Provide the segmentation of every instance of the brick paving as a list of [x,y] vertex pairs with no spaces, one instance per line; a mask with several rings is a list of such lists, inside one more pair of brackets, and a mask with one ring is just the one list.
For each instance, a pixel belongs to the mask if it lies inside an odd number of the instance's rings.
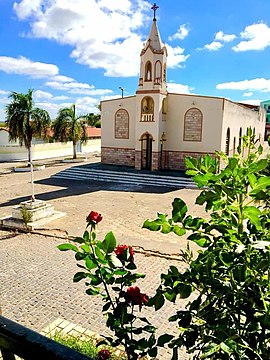
[[[99,297],[91,297],[85,294],[85,287],[83,283],[72,283],[73,274],[78,270],[72,252],[61,252],[56,248],[57,244],[65,242],[68,237],[81,235],[85,226],[85,217],[91,209],[102,213],[103,219],[97,230],[100,240],[107,231],[113,231],[120,244],[127,244],[161,253],[176,254],[186,246],[186,239],[171,235],[150,232],[142,228],[143,221],[147,218],[153,219],[158,211],[171,213],[171,203],[175,197],[183,198],[194,215],[203,215],[202,208],[192,205],[199,191],[187,189],[166,192],[144,187],[114,184],[73,182],[69,181],[54,181],[50,177],[57,172],[74,165],[50,161],[44,171],[35,172],[35,186],[36,198],[48,201],[54,205],[56,210],[67,214],[64,218],[52,221],[42,228],[38,229],[39,233],[21,234],[14,234],[7,231],[0,231],[0,305],[5,316],[39,332],[59,319],[101,334],[106,333],[105,320],[101,314],[101,302]],[[9,215],[13,206],[29,198],[31,188],[29,182],[30,174],[6,172],[13,164],[0,164],[0,217]],[[139,272],[147,274],[146,279],[139,281],[142,291],[152,296],[159,283],[159,274],[173,264],[181,268],[183,264],[177,261],[142,253],[135,253]],[[143,314],[150,318],[159,329],[159,333],[176,331],[176,324],[167,322],[168,317],[185,304],[182,300],[176,304],[168,304],[157,313],[145,307]],[[171,359],[166,350],[160,354],[160,359]],[[98,161],[96,156],[89,159],[89,163]],[[188,359],[182,351],[179,359]]]
[[[102,300],[98,297],[92,297],[85,294],[85,286],[82,282],[76,283],[72,282],[73,275],[78,269],[72,252],[61,252],[55,247],[64,240],[49,236],[33,234],[16,234],[12,238],[9,233],[2,230],[0,240],[0,262],[1,266],[0,279],[1,286],[0,299],[3,315],[28,327],[39,332],[58,319],[66,320],[67,327],[70,322],[100,334],[108,334],[105,325],[105,320],[101,314]],[[150,295],[154,295],[154,289],[159,285],[159,274],[166,271],[170,264],[183,268],[183,263],[140,253],[135,253],[138,272],[147,274],[145,279],[139,281],[140,290]],[[184,302],[176,304],[168,304],[160,311],[156,313],[151,308],[143,308],[142,316],[147,316],[153,324],[159,328],[159,333],[166,332],[175,332],[175,326],[168,323],[167,319],[177,308],[184,306]],[[162,351],[162,359],[170,358],[167,351]],[[183,354],[181,359],[187,359]]]

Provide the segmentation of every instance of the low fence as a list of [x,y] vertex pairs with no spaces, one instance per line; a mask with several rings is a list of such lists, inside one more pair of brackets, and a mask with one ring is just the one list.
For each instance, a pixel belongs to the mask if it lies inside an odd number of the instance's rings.
[[[32,146],[33,160],[38,160],[48,158],[58,157],[65,156],[73,157],[73,147],[72,142],[65,143],[55,142],[53,143],[45,143],[33,144]],[[28,153],[25,147],[21,147],[16,144],[0,145],[0,161],[7,161],[26,160],[28,157]],[[101,150],[101,139],[89,139],[86,144],[82,144],[78,143],[77,148],[77,152],[82,153],[97,152]]]
[[3,360],[14,360],[16,359],[15,355],[25,360],[32,360],[36,359],[43,360],[90,360],[92,359],[79,353],[36,332],[8,319],[0,315],[0,354]]

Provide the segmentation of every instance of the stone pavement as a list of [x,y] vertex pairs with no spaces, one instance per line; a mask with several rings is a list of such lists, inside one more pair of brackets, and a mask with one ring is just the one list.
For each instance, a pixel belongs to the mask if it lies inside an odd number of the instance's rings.
[[[2,307],[3,315],[40,332],[46,327],[59,318],[102,334],[106,333],[105,322],[100,312],[101,302],[99,298],[86,295],[83,283],[72,283],[73,274],[78,271],[72,252],[61,252],[56,248],[57,244],[65,242],[69,237],[83,234],[85,224],[85,218],[90,210],[99,211],[104,217],[98,228],[98,236],[100,240],[109,230],[113,231],[119,243],[132,245],[139,249],[151,250],[152,252],[136,253],[136,261],[139,272],[147,274],[146,279],[140,281],[141,290],[151,296],[158,285],[160,273],[165,271],[172,264],[183,269],[184,263],[164,257],[154,256],[160,254],[178,254],[180,249],[186,248],[186,239],[172,234],[166,235],[142,229],[143,221],[147,218],[153,219],[158,211],[171,213],[171,203],[176,196],[184,199],[194,215],[203,215],[202,209],[193,203],[199,192],[195,190],[184,190],[171,191],[139,186],[128,186],[95,182],[86,184],[82,182],[62,181],[51,179],[52,175],[65,168],[76,165],[51,162],[47,163],[46,170],[35,173],[35,187],[37,198],[53,203],[56,210],[68,213],[64,218],[50,222],[36,233],[26,234],[18,234],[6,231],[0,231],[0,306]],[[12,206],[29,198],[30,188],[30,173],[18,173],[2,171],[9,168],[9,164],[0,164],[0,217],[10,214]],[[148,316],[161,332],[177,332],[175,323],[168,323],[167,319],[175,310],[183,307],[185,302],[181,301],[176,304],[169,304],[157,314],[146,307],[141,314]],[[161,353],[160,359],[170,359],[167,351]],[[89,163],[100,160],[95,155],[89,158]],[[180,359],[187,359],[183,352]]]

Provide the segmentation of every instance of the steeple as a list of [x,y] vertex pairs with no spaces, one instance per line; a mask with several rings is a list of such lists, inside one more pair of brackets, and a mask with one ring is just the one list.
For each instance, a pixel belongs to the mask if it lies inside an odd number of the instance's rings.
[[138,90],[144,90],[159,90],[165,93],[167,88],[166,84],[167,52],[165,45],[162,43],[157,24],[156,15],[156,11],[158,7],[155,2],[152,8],[154,14],[150,32],[147,41],[144,46],[140,54],[141,58],[140,74]]

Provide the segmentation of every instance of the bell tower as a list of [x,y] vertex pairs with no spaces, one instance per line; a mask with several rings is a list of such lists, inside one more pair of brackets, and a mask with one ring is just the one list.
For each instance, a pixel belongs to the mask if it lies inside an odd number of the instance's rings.
[[167,52],[166,48],[162,43],[157,25],[156,12],[159,7],[154,3],[152,9],[154,13],[151,29],[148,38],[140,55],[140,74],[138,88],[136,92],[136,131],[135,166],[138,169],[142,169],[157,170],[162,167],[162,151],[164,151],[163,140],[166,128],[166,115],[165,113],[167,97]]

